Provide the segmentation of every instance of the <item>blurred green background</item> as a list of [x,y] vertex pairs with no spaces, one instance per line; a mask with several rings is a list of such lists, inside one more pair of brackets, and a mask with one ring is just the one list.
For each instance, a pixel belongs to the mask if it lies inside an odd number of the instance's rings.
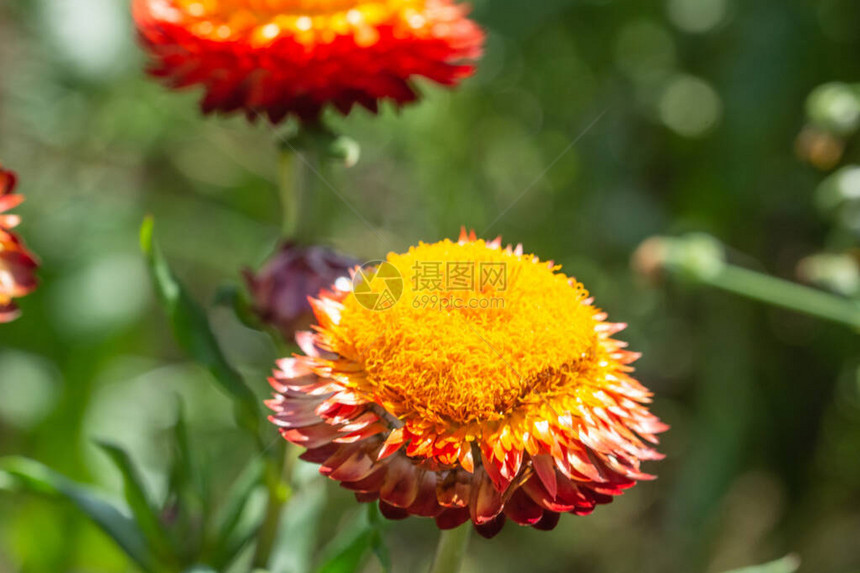
[[[846,0],[479,0],[473,14],[490,31],[487,51],[477,75],[454,93],[423,83],[424,102],[398,113],[386,107],[378,118],[361,111],[330,124],[360,142],[363,154],[357,167],[332,170],[330,181],[353,207],[343,205],[324,185],[318,191],[331,208],[317,224],[324,242],[369,261],[417,242],[456,236],[462,224],[490,238],[499,235],[563,266],[584,283],[613,319],[631,323],[624,337],[643,355],[637,376],[657,393],[654,411],[672,426],[660,446],[668,458],[645,469],[660,475],[585,518],[566,516],[551,534],[510,525],[492,542],[474,538],[464,571],[531,571],[593,573],[721,571],[798,553],[806,573],[860,572],[860,346],[857,335],[840,326],[768,308],[724,294],[673,282],[654,288],[630,271],[630,253],[648,236],[700,230],[721,238],[737,263],[794,280],[799,259],[828,248],[846,248],[846,237],[814,207],[814,190],[825,175],[795,157],[795,140],[805,123],[805,98],[819,83],[860,79],[860,2]],[[269,126],[198,116],[195,93],[172,94],[144,77],[126,2],[119,0],[4,0],[0,7],[0,160],[21,177],[23,235],[43,261],[41,290],[23,301],[24,318],[0,329],[0,455],[23,454],[77,479],[119,492],[121,478],[91,441],[106,436],[128,447],[143,465],[153,490],[162,489],[177,395],[188,405],[195,447],[207,458],[215,487],[224,487],[251,457],[251,443],[233,426],[229,402],[176,347],[154,298],[136,240],[144,214],[154,214],[166,255],[200,301],[211,302],[220,284],[239,284],[242,267],[258,268],[277,243],[281,211],[275,186],[277,155]],[[133,572],[113,544],[70,506],[32,497],[0,494],[0,572]],[[227,352],[262,399],[267,394],[266,375],[280,350],[270,338],[241,326],[229,310],[213,307],[211,316]],[[412,519],[392,525],[387,536],[397,571],[419,570],[427,565],[438,533],[430,520]],[[328,532],[356,507],[351,497],[328,482],[332,506],[322,526]]]

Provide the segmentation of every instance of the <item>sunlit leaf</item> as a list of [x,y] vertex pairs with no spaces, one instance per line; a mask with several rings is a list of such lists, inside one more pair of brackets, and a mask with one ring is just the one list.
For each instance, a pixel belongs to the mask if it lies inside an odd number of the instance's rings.
[[151,546],[163,557],[168,557],[171,553],[170,542],[166,535],[159,517],[158,509],[151,499],[147,491],[139,472],[126,451],[117,445],[104,442],[97,443],[105,452],[120,471],[123,478],[125,498],[132,512],[135,519]]
[[800,559],[794,555],[789,555],[781,559],[765,564],[738,569],[727,572],[725,573],[794,573],[800,568]]
[[385,573],[391,573],[392,569],[390,553],[384,539],[383,532],[385,524],[384,519],[380,513],[377,504],[369,504],[368,509],[368,516],[373,533],[371,539],[371,549],[379,561]]
[[298,491],[284,508],[279,532],[269,562],[269,570],[273,573],[309,573],[312,569],[313,556],[317,546],[319,524],[326,506],[325,482],[319,478],[316,468],[305,463],[296,469],[301,470],[306,468],[313,479],[297,483]]
[[259,527],[259,523],[246,524],[245,532],[241,532],[242,518],[246,512],[253,496],[263,485],[263,481],[265,464],[261,458],[257,458],[249,463],[231,487],[224,503],[216,515],[214,538],[212,542],[214,553],[213,563],[221,568],[230,562],[238,551],[247,543],[249,534],[256,531]]
[[348,541],[344,540],[343,545],[338,547],[324,562],[318,570],[318,573],[353,573],[359,570],[367,555],[371,544],[371,532],[367,530],[361,530],[352,534]]
[[237,423],[257,437],[261,415],[256,397],[239,374],[227,361],[214,335],[205,312],[188,294],[186,290],[171,271],[166,260],[154,240],[154,224],[152,218],[147,218],[142,225],[140,235],[141,248],[147,259],[155,288],[170,320],[175,337],[181,347],[193,358],[208,369],[223,390],[233,399]]
[[129,508],[122,503],[105,499],[88,487],[76,483],[35,461],[18,457],[0,458],[0,489],[8,489],[64,498],[72,503],[101,529],[116,542],[121,549],[145,571],[150,572],[158,571],[157,560],[138,525],[131,516]]
[[390,571],[390,557],[382,539],[382,532],[375,505],[371,505],[368,510],[360,513],[324,550],[324,559],[322,565],[317,569],[317,573],[353,573],[359,570],[370,551],[376,554],[385,571]]
[[209,519],[208,483],[205,472],[201,471],[198,463],[197,452],[192,449],[184,406],[181,400],[177,396],[177,410],[176,421],[169,434],[172,456],[169,472],[167,496],[162,513],[164,517],[162,521],[170,539],[174,540],[173,548],[182,564],[194,563],[200,557],[203,546],[205,526]]
[[170,479],[172,491],[185,497],[194,496],[195,505],[201,505],[200,509],[204,512],[204,518],[208,508],[208,481],[205,473],[200,470],[199,463],[196,453],[191,446],[184,404],[179,400],[177,404],[177,416],[172,433],[174,452],[174,458],[171,466]]

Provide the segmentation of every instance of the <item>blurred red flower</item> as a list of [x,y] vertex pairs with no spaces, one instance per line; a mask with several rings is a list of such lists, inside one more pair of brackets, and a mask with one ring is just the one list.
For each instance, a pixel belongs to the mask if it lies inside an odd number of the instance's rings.
[[16,177],[13,172],[5,170],[0,165],[0,323],[10,322],[19,316],[20,312],[14,300],[32,292],[38,286],[35,274],[38,264],[34,256],[27,249],[18,235],[11,230],[20,223],[20,217],[5,213],[23,202],[23,196],[15,193]]
[[474,71],[470,62],[480,56],[485,33],[466,16],[466,8],[448,0],[272,0],[265,2],[250,0],[133,0],[133,13],[141,39],[152,58],[150,73],[175,89],[202,84],[206,90],[202,105],[204,113],[244,111],[251,120],[260,112],[276,124],[290,115],[313,121],[329,103],[346,115],[356,103],[376,112],[379,100],[389,99],[399,106],[417,99],[410,79],[422,76],[451,87]]

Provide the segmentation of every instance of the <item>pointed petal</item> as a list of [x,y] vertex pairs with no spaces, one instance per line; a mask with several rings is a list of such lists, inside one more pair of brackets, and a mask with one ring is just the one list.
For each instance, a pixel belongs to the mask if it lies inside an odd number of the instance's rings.
[[452,508],[446,509],[435,518],[436,524],[439,529],[444,530],[454,529],[469,520],[470,516],[469,508],[462,507],[464,508]]
[[472,476],[463,471],[453,470],[445,474],[441,479],[437,481],[436,493],[437,499],[439,504],[445,507],[464,507],[468,506],[471,498],[471,487]]
[[500,494],[483,468],[480,468],[475,471],[473,478],[473,483],[470,502],[471,518],[475,525],[482,525],[487,523],[497,516],[502,510],[502,499]]
[[379,502],[379,509],[383,516],[391,520],[401,520],[409,517],[409,512],[405,509],[394,506],[381,500]]
[[550,531],[554,529],[557,525],[561,514],[555,512],[549,511],[544,511],[543,517],[541,519],[538,523],[534,524],[533,528],[543,531]]
[[384,501],[397,507],[406,508],[413,504],[419,491],[417,475],[417,468],[406,458],[402,456],[393,458],[388,465],[388,470],[385,481],[380,489],[380,498]]
[[474,527],[477,532],[483,537],[487,539],[491,539],[497,535],[503,528],[506,521],[506,517],[504,513],[502,513],[484,524],[475,524]]
[[550,455],[545,454],[541,454],[532,458],[532,464],[545,489],[551,498],[555,498],[557,491],[557,477],[554,460]]
[[413,504],[409,506],[408,511],[410,514],[425,517],[434,517],[440,513],[444,508],[437,503],[436,490],[438,474],[432,471],[422,471],[418,478],[418,493]]
[[538,505],[519,487],[505,504],[504,511],[508,518],[521,525],[533,525],[539,522],[542,518],[545,510]]

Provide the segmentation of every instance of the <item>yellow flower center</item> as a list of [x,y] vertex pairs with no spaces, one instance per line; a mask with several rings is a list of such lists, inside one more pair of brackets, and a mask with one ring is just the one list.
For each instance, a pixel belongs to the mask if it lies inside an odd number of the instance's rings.
[[238,35],[250,34],[255,42],[263,44],[274,40],[283,35],[288,35],[303,43],[329,42],[339,35],[354,35],[361,45],[369,45],[379,39],[374,27],[384,23],[395,23],[417,29],[425,27],[427,23],[423,13],[427,0],[175,0],[177,6],[185,15],[198,21],[193,31],[200,35],[226,40]]
[[456,243],[447,240],[433,244],[421,244],[405,254],[390,254],[387,260],[403,275],[403,295],[389,310],[375,311],[354,295],[347,296],[337,324],[328,329],[331,349],[361,367],[362,373],[350,375],[347,384],[397,417],[415,419],[446,426],[508,419],[521,408],[543,404],[554,395],[568,396],[594,379],[603,359],[595,328],[595,309],[584,302],[588,295],[583,287],[532,255],[517,255],[481,241]]

